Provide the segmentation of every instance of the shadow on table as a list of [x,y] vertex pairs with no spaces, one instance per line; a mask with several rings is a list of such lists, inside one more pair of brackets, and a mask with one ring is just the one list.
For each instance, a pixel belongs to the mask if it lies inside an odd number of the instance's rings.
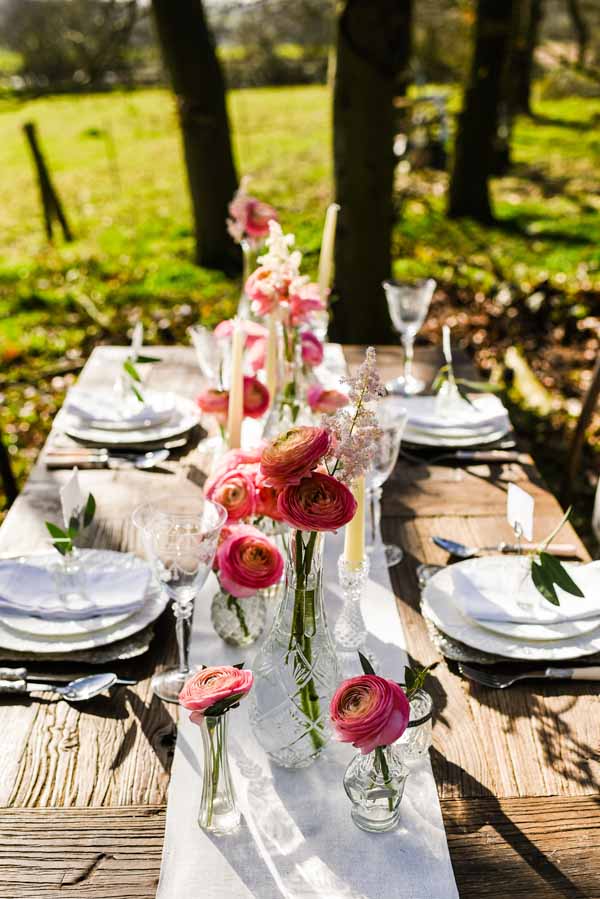
[[[476,833],[485,827],[492,827],[530,868],[535,876],[542,879],[555,891],[568,899],[589,899],[589,894],[584,892],[547,857],[512,820],[504,811],[500,802],[492,793],[460,766],[447,760],[434,747],[431,751],[434,770],[441,767],[450,772],[450,779],[455,782],[462,782],[467,795],[477,796],[477,820],[471,823],[460,817],[450,822],[446,820],[446,828],[451,824],[462,834]],[[477,855],[477,848],[474,843],[470,848],[468,860],[464,871],[455,865],[459,887],[463,878],[475,881],[481,884],[488,878],[496,882],[500,876],[504,882],[511,880],[499,865],[497,858],[485,858]],[[522,885],[522,872],[515,872],[515,877],[521,876]],[[486,800],[484,805],[479,799]]]

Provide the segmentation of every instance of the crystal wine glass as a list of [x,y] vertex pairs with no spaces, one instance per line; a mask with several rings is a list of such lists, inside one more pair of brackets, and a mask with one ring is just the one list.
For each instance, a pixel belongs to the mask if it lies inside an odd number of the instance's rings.
[[396,331],[400,334],[404,350],[403,374],[386,385],[389,392],[402,395],[413,395],[422,392],[425,387],[425,382],[413,376],[412,371],[414,340],[426,317],[436,284],[432,278],[410,284],[389,280],[382,282],[386,296],[390,318]]
[[[393,396],[381,400],[377,405],[378,424],[383,434],[377,444],[372,468],[367,474],[366,479],[368,519],[366,540],[368,552],[373,552],[381,522],[381,501],[383,484],[388,480],[396,464],[407,419],[407,412]],[[384,544],[387,567],[393,567],[403,559],[403,550],[395,544]]]
[[199,495],[188,497],[167,497],[138,507],[133,514],[133,523],[140,530],[144,549],[157,577],[173,602],[179,661],[178,666],[155,675],[152,681],[153,691],[164,701],[177,702],[179,694],[190,673],[189,662],[189,643],[195,597],[204,584],[211,570],[220,532],[228,515],[222,506]]

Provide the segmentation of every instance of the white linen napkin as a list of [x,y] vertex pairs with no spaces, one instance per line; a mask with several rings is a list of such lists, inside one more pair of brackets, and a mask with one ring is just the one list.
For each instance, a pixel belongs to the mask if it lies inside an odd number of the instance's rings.
[[437,401],[437,396],[423,396],[403,397],[402,401],[408,413],[408,425],[429,430],[441,430],[456,428],[478,429],[484,426],[489,426],[506,423],[508,419],[508,414],[500,399],[492,394],[482,394],[471,398],[472,405],[466,402],[452,409],[452,414],[442,418],[436,409]]
[[58,595],[55,575],[51,569],[31,564],[0,560],[0,614],[4,616],[11,615],[25,615],[55,620],[84,619],[105,615],[128,613],[138,610],[144,603],[151,576],[150,567],[145,565],[126,570],[122,568],[111,570],[94,569],[88,572],[82,567],[82,581],[85,587],[86,597],[73,597],[66,601]]
[[128,426],[135,427],[141,424],[154,424],[167,420],[175,407],[175,396],[168,392],[144,391],[144,402],[140,403],[133,394],[121,398],[112,390],[88,391],[76,388],[69,391],[64,407],[66,412],[80,419],[85,423],[104,422],[119,426]]
[[576,597],[557,587],[560,606],[551,605],[537,590],[530,576],[530,560],[524,557],[508,557],[503,556],[474,559],[455,564],[446,569],[452,580],[452,601],[464,614],[477,621],[491,621],[533,624],[552,624],[600,616],[600,561],[582,565],[567,563],[564,567],[584,593],[584,597]]
[[[196,824],[202,785],[202,737],[185,710],[180,710],[177,739],[168,798],[165,841],[157,899],[332,899],[458,899],[434,778],[428,757],[411,768],[401,806],[401,823],[397,830],[376,835],[359,831],[350,820],[350,803],[343,789],[343,772],[356,751],[348,744],[332,743],[316,762],[303,770],[286,770],[271,764],[255,738],[249,724],[245,701],[229,714],[230,758],[235,788],[244,821],[236,833],[220,838],[205,833]],[[371,576],[360,606],[369,632],[367,645],[375,652],[384,675],[401,680],[406,662],[404,636],[380,542],[371,560]],[[246,659],[251,670],[255,647],[232,649],[216,636],[210,622],[210,600],[217,586],[211,574],[195,606],[191,647],[191,665],[236,664]],[[341,604],[336,565],[343,546],[343,532],[325,535],[325,573],[327,614],[332,628]]]

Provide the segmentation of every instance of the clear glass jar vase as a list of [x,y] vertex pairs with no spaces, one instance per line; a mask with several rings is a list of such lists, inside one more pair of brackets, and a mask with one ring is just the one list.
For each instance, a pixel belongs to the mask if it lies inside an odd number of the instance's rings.
[[322,570],[323,533],[291,530],[288,540],[286,575],[282,599],[271,629],[253,662],[254,686],[249,698],[249,716],[256,738],[272,761],[286,768],[300,768],[311,764],[320,754],[330,738],[329,704],[338,682],[338,669],[335,649],[329,632],[324,603]]
[[248,598],[237,598],[225,591],[220,590],[214,595],[211,605],[211,622],[217,635],[231,646],[248,646],[255,642],[263,632],[266,619],[266,603],[263,593],[258,593]]
[[86,579],[85,572],[82,562],[82,553],[74,546],[70,551],[61,556],[53,569],[53,576],[58,596],[67,606],[86,604],[90,602],[86,589]]
[[201,828],[214,834],[221,835],[233,832],[240,825],[241,815],[236,804],[228,758],[227,740],[228,724],[228,713],[213,717],[204,715],[200,724],[204,756],[203,782],[200,807],[198,817],[198,823]]
[[404,758],[408,761],[417,761],[426,755],[432,743],[432,729],[433,701],[431,696],[424,690],[420,689],[416,691],[410,700],[410,715],[408,727],[397,743],[404,750]]
[[407,777],[409,772],[403,761],[403,749],[397,744],[379,748],[368,754],[357,753],[349,764],[344,776],[344,788],[352,803],[351,814],[352,820],[358,828],[371,832],[382,832],[391,830],[397,826],[400,815],[400,805]]

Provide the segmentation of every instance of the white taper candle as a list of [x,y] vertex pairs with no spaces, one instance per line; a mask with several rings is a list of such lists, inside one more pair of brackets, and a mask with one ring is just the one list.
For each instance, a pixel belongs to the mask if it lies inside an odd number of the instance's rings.
[[352,491],[357,502],[357,508],[354,517],[346,526],[345,531],[344,558],[349,565],[354,565],[358,567],[363,562],[365,554],[365,480],[364,476],[360,476],[353,482]]
[[327,292],[331,285],[336,228],[338,213],[341,207],[336,203],[331,203],[327,209],[323,233],[319,263],[318,278],[319,292],[322,300],[326,302],[327,296]]
[[231,360],[228,414],[228,443],[230,449],[239,448],[241,444],[241,431],[243,415],[243,356],[245,340],[245,329],[242,320],[236,318],[232,337]]

